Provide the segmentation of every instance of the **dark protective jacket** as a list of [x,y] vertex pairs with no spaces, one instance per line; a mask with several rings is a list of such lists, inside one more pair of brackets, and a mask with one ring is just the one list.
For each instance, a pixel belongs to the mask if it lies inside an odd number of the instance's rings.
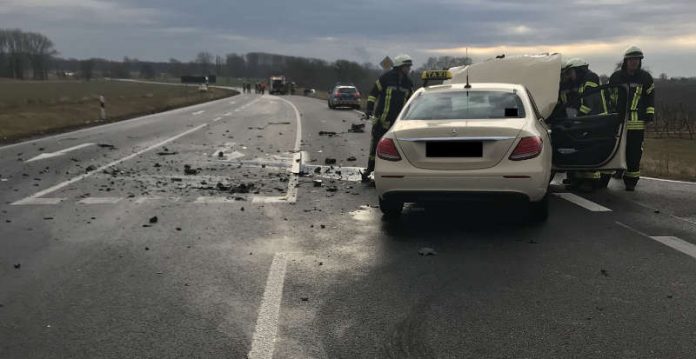
[[[580,115],[593,115],[607,113],[607,105],[605,92],[601,91],[598,96],[593,96],[581,98],[577,106]],[[588,89],[596,88],[600,86],[600,80],[598,75],[589,69],[578,71],[578,79],[577,83],[579,84],[578,93],[579,96],[583,96]]]
[[381,76],[375,83],[368,97],[366,108],[366,113],[375,115],[375,124],[379,124],[385,129],[389,129],[407,101],[413,92],[413,84],[411,80],[398,69],[394,68]]
[[624,84],[628,85],[629,89],[627,100],[629,101],[629,109],[630,115],[627,130],[645,130],[645,122],[653,121],[655,112],[654,101],[655,103],[655,88],[652,76],[644,70],[640,69],[633,75],[629,75],[628,72],[622,69],[615,72],[609,79],[609,84],[613,85]]

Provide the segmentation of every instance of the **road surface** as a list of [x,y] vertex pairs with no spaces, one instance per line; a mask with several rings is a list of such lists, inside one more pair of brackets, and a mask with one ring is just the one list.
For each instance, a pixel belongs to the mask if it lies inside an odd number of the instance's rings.
[[[573,194],[554,183],[550,219],[543,226],[520,223],[518,209],[494,206],[408,207],[399,223],[390,224],[381,220],[374,189],[360,184],[356,168],[366,165],[369,127],[365,133],[346,132],[361,119],[355,111],[329,110],[324,102],[299,96],[246,95],[0,148],[0,358],[564,358],[693,358],[696,347],[696,184],[643,179],[635,193],[624,192],[617,181],[607,191],[584,195]],[[320,130],[336,132],[335,136],[319,135]]]

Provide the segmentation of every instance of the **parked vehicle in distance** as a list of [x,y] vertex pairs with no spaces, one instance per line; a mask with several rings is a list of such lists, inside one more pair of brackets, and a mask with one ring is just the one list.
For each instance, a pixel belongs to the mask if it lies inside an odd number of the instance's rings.
[[356,109],[360,109],[361,105],[361,94],[355,86],[349,85],[337,85],[329,94],[328,102],[328,106],[330,109],[334,109],[338,107],[348,107]]

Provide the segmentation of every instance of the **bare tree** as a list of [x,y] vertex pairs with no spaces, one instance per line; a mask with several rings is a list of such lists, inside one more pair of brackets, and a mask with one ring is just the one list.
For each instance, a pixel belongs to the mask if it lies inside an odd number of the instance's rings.
[[86,80],[89,81],[92,79],[95,62],[92,58],[88,60],[84,60],[80,61],[80,69],[81,77]]
[[198,66],[199,71],[203,74],[209,74],[213,61],[213,55],[208,52],[201,52],[197,54],[195,62]]

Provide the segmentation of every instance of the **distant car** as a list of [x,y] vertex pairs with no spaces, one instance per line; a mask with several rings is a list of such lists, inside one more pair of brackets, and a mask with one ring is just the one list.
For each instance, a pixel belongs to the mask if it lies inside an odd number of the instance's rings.
[[361,105],[361,97],[360,93],[355,86],[347,85],[338,85],[330,92],[328,100],[328,106],[330,109],[334,109],[338,107],[348,107],[356,109],[359,109]]
[[313,94],[317,93],[316,92],[315,89],[311,88],[305,88],[304,91],[304,95],[307,96]]
[[[544,221],[548,214],[548,188],[554,171],[624,169],[627,112],[626,87],[605,85],[585,92],[580,101],[594,110],[587,116],[578,116],[571,111],[558,111],[556,107],[561,64],[560,55],[498,59],[454,71],[454,78],[445,84],[418,89],[409,100],[391,128],[378,143],[375,178],[381,211],[389,218],[399,215],[405,202],[457,201],[463,203],[494,199],[526,203],[529,208],[520,215],[534,221]],[[478,81],[469,83],[469,77]]]

